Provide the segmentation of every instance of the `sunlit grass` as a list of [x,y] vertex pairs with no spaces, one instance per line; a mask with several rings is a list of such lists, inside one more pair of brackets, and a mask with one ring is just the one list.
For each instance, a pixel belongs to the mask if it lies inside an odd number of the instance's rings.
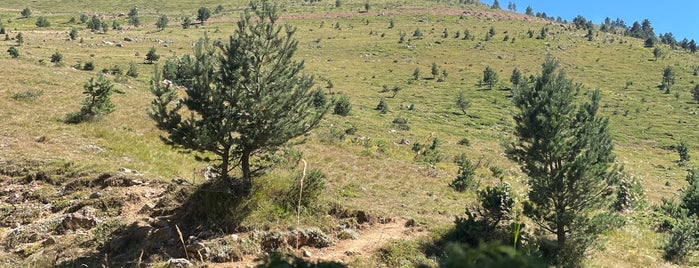
[[[628,172],[642,180],[649,203],[657,203],[661,197],[675,196],[684,183],[685,167],[677,166],[678,154],[668,148],[685,139],[690,145],[690,154],[699,148],[697,105],[689,93],[699,78],[692,75],[692,66],[699,65],[698,57],[683,51],[669,51],[663,59],[653,60],[652,49],[644,48],[641,40],[600,33],[590,42],[583,37],[586,33],[548,22],[465,16],[459,16],[467,7],[437,3],[376,1],[368,13],[359,13],[364,3],[347,1],[337,10],[333,1],[310,5],[283,1],[286,16],[282,20],[296,26],[299,43],[298,58],[305,60],[307,72],[316,76],[316,86],[324,87],[332,80],[331,97],[340,91],[350,95],[353,109],[347,118],[329,114],[305,145],[299,146],[311,168],[319,168],[327,174],[325,201],[337,202],[351,208],[369,209],[381,214],[400,216],[435,225],[449,225],[472,199],[473,193],[457,193],[447,187],[457,170],[451,159],[462,152],[480,165],[476,173],[484,186],[496,181],[488,170],[489,165],[504,168],[506,179],[520,198],[526,196],[525,180],[516,165],[504,157],[500,141],[508,139],[512,130],[509,79],[512,69],[518,67],[526,77],[538,73],[546,53],[559,59],[569,78],[583,86],[582,94],[591,89],[602,90],[601,113],[609,118],[618,161]],[[0,68],[4,77],[0,92],[0,159],[58,159],[89,164],[110,172],[122,167],[138,170],[151,179],[167,181],[181,176],[189,181],[199,180],[201,169],[207,165],[160,142],[160,133],[146,114],[151,98],[148,85],[154,66],[143,63],[146,52],[154,46],[163,59],[191,52],[191,44],[206,33],[213,39],[225,42],[234,29],[239,10],[247,1],[226,2],[224,13],[213,16],[210,22],[184,30],[179,25],[181,16],[193,16],[199,5],[213,9],[219,2],[146,1],[32,2],[33,18],[19,18],[19,11],[28,4],[22,1],[4,1],[0,19],[12,39],[20,32],[25,36],[19,59],[11,59],[5,50],[16,44],[14,40],[0,41]],[[610,266],[655,266],[663,264],[657,247],[662,237],[642,224],[633,222],[609,235],[606,250],[594,256],[593,266]],[[136,63],[140,77],[121,80],[115,86],[122,94],[113,95],[116,111],[92,122],[78,125],[63,124],[65,114],[79,109],[83,84],[101,70],[118,64],[125,72],[130,62]],[[441,141],[438,149],[446,158],[433,166],[413,160],[412,143],[423,143],[431,133]],[[81,14],[97,14],[110,25],[115,19],[124,27],[124,31],[110,30],[105,34],[88,32],[83,24],[67,22]],[[282,189],[287,186],[290,170],[272,170],[259,180],[272,189]],[[290,226],[293,222],[283,217],[269,217],[277,207],[263,202],[261,211],[250,220]],[[663,67],[674,66],[678,78],[670,95],[658,90]],[[494,69],[500,78],[495,90],[488,90],[478,85],[486,65]],[[138,5],[144,26],[129,27],[124,17],[117,16]],[[463,89],[471,105],[464,116],[455,105],[456,94]],[[153,24],[158,14],[168,14],[171,22],[167,29],[157,32]],[[430,68],[433,63],[449,73],[443,83],[431,78]],[[398,130],[390,123],[398,116],[408,119],[410,130]],[[527,37],[530,29],[537,35],[542,27],[549,27],[549,35],[545,41]],[[329,134],[332,128],[341,133],[352,126],[357,132],[340,140]],[[31,90],[44,92],[38,97],[18,100],[11,96]],[[33,24],[38,15],[46,16],[53,24],[48,28],[38,28]],[[386,97],[390,112],[382,115],[374,109],[382,97]],[[62,66],[55,66],[48,61],[56,50],[64,55]],[[95,71],[75,70],[72,66],[94,61]],[[393,99],[390,92],[381,93],[383,85],[403,88]],[[475,40],[454,39],[454,33],[468,30]],[[78,40],[66,40],[72,27],[80,29]],[[482,40],[491,26],[497,31],[491,41]],[[425,36],[407,41],[418,27]],[[422,72],[419,80],[410,78],[417,67]],[[457,145],[464,137],[470,141],[470,146]],[[694,156],[686,167],[696,166],[698,158]],[[406,42],[398,43],[401,33],[406,34]],[[325,222],[306,218],[308,224]],[[450,37],[440,37],[446,27]],[[403,139],[411,141],[409,145],[398,144]]]

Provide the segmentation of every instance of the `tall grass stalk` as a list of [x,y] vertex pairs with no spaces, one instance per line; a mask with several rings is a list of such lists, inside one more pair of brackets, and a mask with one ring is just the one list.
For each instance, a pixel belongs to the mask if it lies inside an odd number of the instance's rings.
[[[300,180],[300,186],[298,202],[297,209],[297,224],[296,229],[298,230],[299,229],[300,221],[300,217],[302,201],[302,197],[303,191],[304,181],[306,174],[307,166],[307,162],[303,159],[300,160],[303,162],[304,166],[301,179]],[[299,234],[297,230],[296,239],[296,248],[298,251],[299,247]]]

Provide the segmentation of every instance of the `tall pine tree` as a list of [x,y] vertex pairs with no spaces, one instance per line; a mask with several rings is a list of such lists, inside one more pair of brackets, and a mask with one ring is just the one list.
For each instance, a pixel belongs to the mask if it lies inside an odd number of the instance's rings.
[[578,90],[559,68],[557,61],[549,57],[543,65],[541,75],[533,79],[533,84],[522,84],[514,90],[513,102],[516,108],[514,119],[516,123],[515,133],[516,139],[506,147],[507,153],[510,158],[520,163],[523,171],[528,177],[528,183],[530,187],[524,213],[542,229],[555,235],[557,240],[558,264],[574,265],[604,227],[596,224],[592,219],[608,201],[612,184],[616,173],[611,165],[615,158],[612,152],[612,140],[608,130],[608,120],[597,113],[600,97],[599,91],[591,92],[590,101],[576,106],[574,99]]
[[[292,60],[298,44],[293,37],[296,29],[287,24],[282,27],[277,25],[279,15],[277,6],[269,1],[254,2],[243,12],[237,28],[227,44],[217,48],[207,37],[201,39],[195,48],[193,58],[187,55],[175,62],[176,83],[186,88],[183,100],[176,103],[175,91],[160,82],[160,76],[157,72],[152,82],[152,91],[156,97],[149,112],[159,128],[168,134],[162,138],[169,144],[186,149],[214,153],[221,160],[219,168],[221,175],[231,184],[229,173],[236,167],[240,167],[244,184],[248,188],[252,186],[251,156],[272,152],[289,140],[305,133],[316,126],[328,109],[328,105],[316,107],[313,102],[313,78],[303,74],[304,63]],[[192,114],[183,118],[183,106]]]

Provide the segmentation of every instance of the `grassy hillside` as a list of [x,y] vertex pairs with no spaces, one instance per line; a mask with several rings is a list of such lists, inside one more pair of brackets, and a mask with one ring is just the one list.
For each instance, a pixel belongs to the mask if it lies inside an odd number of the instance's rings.
[[[447,186],[457,172],[453,157],[462,153],[481,164],[476,173],[485,186],[497,181],[487,168],[500,167],[520,198],[526,197],[525,179],[516,165],[505,158],[499,142],[510,137],[513,126],[509,76],[516,67],[526,76],[537,74],[547,53],[559,59],[569,78],[583,86],[583,95],[590,89],[602,90],[602,113],[609,118],[618,162],[630,175],[641,178],[649,204],[658,203],[661,197],[675,197],[684,183],[685,167],[678,166],[678,154],[670,148],[683,140],[690,144],[690,154],[699,149],[697,105],[689,92],[699,78],[693,75],[699,56],[660,45],[667,55],[655,61],[651,49],[643,47],[643,40],[599,32],[589,42],[584,32],[565,25],[513,13],[483,9],[478,6],[416,1],[372,2],[368,12],[363,12],[365,4],[347,3],[336,9],[334,3],[305,4],[299,1],[285,1],[282,20],[298,28],[296,35],[300,43],[297,58],[306,62],[306,71],[316,76],[316,84],[331,94],[348,93],[353,109],[347,118],[329,114],[304,144],[295,147],[312,168],[321,169],[327,176],[324,200],[385,215],[414,219],[431,230],[445,229],[473,198],[473,193],[457,193]],[[179,19],[184,16],[196,17],[196,10],[202,5],[214,10],[218,1],[203,1],[194,5],[184,1],[47,1],[4,1],[0,18],[10,40],[0,41],[0,68],[3,78],[0,95],[0,163],[42,160],[71,162],[98,171],[115,172],[121,167],[139,171],[147,180],[168,182],[178,177],[197,183],[203,181],[202,169],[207,165],[164,145],[146,111],[152,99],[148,84],[154,65],[144,64],[144,56],[152,46],[163,59],[191,53],[191,44],[205,34],[216,40],[226,41],[245,2],[227,1],[221,14],[215,14],[205,24],[182,30]],[[590,257],[589,265],[607,267],[662,266],[661,235],[654,232],[645,211],[630,217],[626,226],[605,236],[605,246]],[[112,76],[120,93],[114,95],[115,112],[96,121],[75,125],[62,123],[65,114],[79,110],[83,84],[102,69],[117,66],[126,71],[130,62],[138,65],[139,77]],[[291,170],[277,167],[258,179],[261,188],[272,189],[262,195],[259,208],[244,223],[253,227],[292,226],[296,219],[278,212],[278,207],[265,200],[289,186]],[[446,158],[433,166],[413,159],[412,143],[425,141],[431,133],[440,140],[439,152]],[[78,19],[81,13],[98,16],[110,25],[116,20],[124,29],[92,34],[83,24],[69,22],[71,17]],[[677,79],[670,95],[658,90],[665,66],[673,66]],[[479,85],[487,65],[497,71],[500,81],[492,91]],[[464,116],[454,105],[457,93],[463,89],[472,105]],[[137,5],[143,26],[130,27],[124,14]],[[24,36],[19,58],[11,58],[7,52],[19,32]],[[170,17],[170,26],[158,32],[153,24],[160,14]],[[432,63],[449,74],[440,82],[430,74]],[[408,119],[410,130],[401,130],[391,124],[397,116]],[[382,97],[386,98],[390,111],[383,115],[374,109]],[[33,24],[40,15],[51,21],[51,27],[39,28]],[[95,71],[77,70],[71,66],[94,61]],[[57,51],[63,54],[63,64],[56,66],[48,60]],[[302,221],[309,225],[329,224],[310,215]],[[30,18],[20,18],[19,11],[28,6],[34,11]],[[402,88],[393,99],[391,92],[382,92],[383,86]],[[77,40],[67,39],[71,27],[80,30]],[[536,38],[543,27],[549,29],[547,38]],[[496,33],[488,42],[484,38],[492,26]],[[413,72],[419,68],[421,77],[412,80]],[[462,40],[465,29],[474,39]],[[411,141],[411,145],[400,145],[401,138]],[[471,145],[458,145],[464,137]],[[417,28],[424,36],[412,37]],[[687,166],[697,166],[696,157]],[[10,230],[3,228],[0,237]]]

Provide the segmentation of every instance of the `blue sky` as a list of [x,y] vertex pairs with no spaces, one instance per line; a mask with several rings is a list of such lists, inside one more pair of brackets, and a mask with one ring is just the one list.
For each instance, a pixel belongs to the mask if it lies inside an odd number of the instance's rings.
[[[663,1],[637,0],[588,0],[584,1],[578,0],[498,0],[502,9],[507,9],[509,1],[516,4],[518,13],[524,13],[527,6],[531,6],[534,12],[546,12],[547,16],[560,17],[571,22],[576,15],[581,15],[597,24],[603,22],[605,17],[609,17],[613,20],[620,17],[630,27],[635,20],[640,22],[646,18],[650,20],[656,34],[671,32],[679,42],[683,38],[699,40],[699,1],[695,0]],[[492,4],[493,0],[482,0],[483,3]]]

